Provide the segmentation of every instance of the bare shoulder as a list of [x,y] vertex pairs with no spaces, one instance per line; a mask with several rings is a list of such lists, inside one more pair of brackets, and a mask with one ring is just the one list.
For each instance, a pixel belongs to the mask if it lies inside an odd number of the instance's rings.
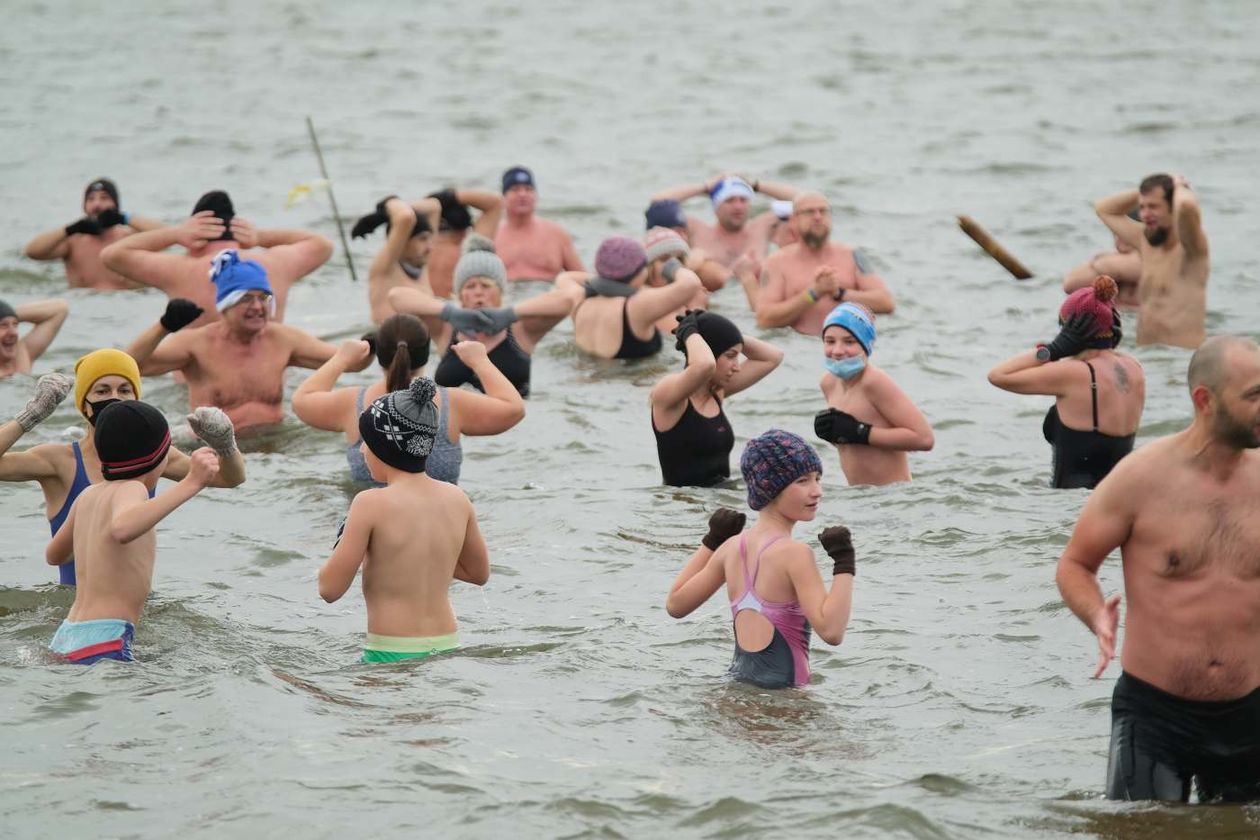
[[780,541],[774,545],[766,552],[767,556],[789,567],[807,565],[812,568],[817,564],[814,552],[809,544],[800,540],[789,538]]

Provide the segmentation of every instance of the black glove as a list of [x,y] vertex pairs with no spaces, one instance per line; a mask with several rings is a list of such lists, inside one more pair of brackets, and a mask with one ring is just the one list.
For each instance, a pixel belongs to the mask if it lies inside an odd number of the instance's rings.
[[710,516],[708,532],[701,543],[712,551],[716,551],[725,541],[742,531],[746,522],[746,514],[727,508],[719,508]]
[[398,199],[399,196],[391,194],[378,201],[375,207],[375,212],[380,215],[388,219],[387,203],[392,199]]
[[673,332],[676,337],[676,350],[684,351],[687,338],[699,331],[698,316],[703,310],[686,310],[684,314],[675,316],[678,323]]
[[160,320],[161,326],[168,332],[176,332],[196,320],[205,311],[195,303],[189,299],[176,298],[169,301],[165,311]]
[[101,226],[97,221],[86,216],[64,228],[66,236],[78,234],[98,235],[101,231]]
[[1093,336],[1090,326],[1093,321],[1093,317],[1084,313],[1080,313],[1067,320],[1062,326],[1059,333],[1046,347],[1049,352],[1049,360],[1053,361],[1074,355],[1086,349]]
[[103,230],[122,224],[127,223],[122,213],[113,208],[107,208],[99,213],[96,220],[100,229]]
[[814,424],[815,433],[821,438],[829,442],[839,444],[856,444],[869,445],[871,426],[858,420],[848,413],[829,408],[815,415]]
[[472,226],[472,218],[467,208],[457,200],[455,189],[445,189],[426,196],[438,199],[441,209],[441,219],[447,227],[453,230],[464,230]]
[[1120,344],[1122,337],[1122,321],[1118,310],[1113,309],[1112,337],[1111,344],[1113,349]]
[[824,530],[818,536],[821,545],[834,562],[832,575],[845,574],[855,575],[855,553],[852,543],[850,530],[846,527],[836,526]]

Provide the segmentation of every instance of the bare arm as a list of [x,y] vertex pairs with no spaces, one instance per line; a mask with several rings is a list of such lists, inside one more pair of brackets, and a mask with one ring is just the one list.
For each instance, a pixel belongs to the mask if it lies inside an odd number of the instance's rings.
[[1075,370],[1071,358],[1044,363],[1037,360],[1035,348],[1022,352],[998,364],[988,374],[988,381],[996,387],[1018,394],[1030,394],[1054,396],[1064,396],[1077,378],[1071,375]]
[[460,389],[446,389],[446,395],[451,402],[453,424],[460,435],[484,436],[502,433],[519,423],[525,413],[524,401],[519,392],[506,377],[488,358],[484,345],[475,341],[461,341],[453,346],[449,352],[454,352],[472,371],[481,383],[485,393],[480,394]]
[[449,301],[438,299],[427,290],[422,288],[401,286],[390,289],[387,296],[388,303],[396,312],[415,315],[420,318],[427,328],[437,347],[442,348],[448,346],[452,338],[450,325],[440,319],[440,314]]
[[298,418],[308,425],[328,431],[344,432],[348,414],[354,403],[355,389],[332,390],[338,378],[351,367],[360,364],[371,352],[368,342],[361,340],[346,340],[335,353],[298,387],[291,399],[291,406]]
[[710,187],[708,183],[692,183],[692,184],[676,186],[662,190],[652,195],[650,201],[674,200],[681,202],[694,197],[707,194]]
[[159,522],[206,487],[218,468],[218,458],[210,448],[201,448],[193,454],[193,463],[186,477],[153,498],[149,498],[142,484],[136,482],[128,487],[126,492],[137,500],[136,504],[116,511],[110,526],[110,537],[122,544],[129,543],[150,530]]
[[854,577],[846,572],[833,576],[830,590],[825,590],[812,550],[803,543],[796,542],[786,546],[784,550],[792,552],[786,559],[785,564],[803,613],[819,637],[832,646],[841,644],[850,618]]
[[846,290],[843,296],[843,300],[863,304],[875,314],[887,314],[893,312],[895,307],[893,296],[880,276],[873,273],[863,273],[859,271],[856,277],[857,290]]
[[765,180],[754,180],[751,184],[756,192],[769,196],[775,199],[790,201],[795,199],[801,190],[780,182]]
[[257,246],[267,249],[266,263],[273,282],[295,282],[323,265],[332,255],[334,247],[330,240],[314,232],[298,229],[264,229],[254,230],[248,221],[236,216],[232,221],[232,233],[243,248]]
[[58,259],[63,259],[69,254],[69,237],[63,225],[38,235],[28,242],[24,249],[24,255],[28,258],[43,261]]
[[[315,369],[320,367],[336,354],[337,348],[331,344],[315,337],[299,329],[282,325],[275,326],[285,326],[285,331],[289,334],[291,343],[291,351],[289,361],[290,366],[302,367]],[[366,358],[359,367],[350,369],[362,370],[366,365]]]
[[574,305],[573,294],[563,289],[555,289],[551,291],[528,299],[512,307],[531,346],[535,344],[561,321],[571,313]]
[[193,360],[191,349],[192,343],[190,338],[197,330],[191,330],[180,335],[170,333],[158,322],[150,326],[127,347],[125,351],[135,359],[143,376],[154,376],[184,368]]
[[1140,248],[1143,240],[1143,224],[1130,218],[1126,215],[1138,206],[1140,194],[1135,188],[1097,200],[1095,210],[1101,221],[1120,239],[1136,249]]
[[72,504],[69,514],[58,530],[53,536],[46,548],[46,562],[50,565],[61,565],[73,558],[73,535],[77,509],[77,500]]
[[60,330],[69,312],[69,304],[63,299],[49,299],[19,305],[15,309],[19,321],[31,323],[35,325],[21,340],[25,346],[32,362],[44,352]]
[[889,376],[884,374],[871,383],[868,394],[873,406],[890,422],[892,428],[874,427],[870,430],[868,445],[883,449],[910,451],[928,451],[934,447],[934,434],[928,422],[922,413]]
[[369,548],[373,527],[373,513],[372,490],[366,490],[355,496],[348,510],[342,533],[331,555],[318,572],[318,589],[320,597],[330,604],[342,597],[352,584]]
[[627,299],[626,314],[633,329],[642,330],[653,324],[663,316],[684,306],[703,288],[697,275],[688,269],[679,267],[673,283],[662,287],[645,287]]
[[829,290],[819,290],[820,283],[816,280],[813,288],[788,297],[786,291],[786,277],[779,268],[777,262],[773,260],[768,260],[764,271],[762,287],[757,299],[756,314],[758,326],[766,328],[791,326]]
[[146,232],[159,229],[166,226],[163,222],[134,214],[127,214],[126,224],[137,232]]
[[1173,212],[1179,238],[1188,256],[1192,258],[1202,258],[1208,254],[1208,243],[1201,224],[1201,214],[1197,198],[1183,178],[1176,176],[1173,200]]
[[191,216],[178,226],[164,227],[128,236],[104,248],[100,257],[107,267],[137,282],[166,291],[172,286],[171,279],[177,276],[185,258],[181,255],[160,253],[177,244],[190,249],[199,248],[221,235],[224,229],[222,222],[209,210]]
[[481,190],[461,189],[456,192],[456,198],[460,203],[476,208],[482,212],[472,228],[476,232],[493,240],[500,223],[503,207],[503,199],[501,195],[488,191]]
[[726,396],[730,396],[746,389],[762,379],[779,366],[784,357],[783,351],[771,344],[746,334],[742,334],[743,354],[746,360],[737,373],[730,380],[725,390]]
[[571,235],[566,230],[562,252],[561,264],[564,271],[585,271],[584,265],[576,249]]
[[455,570],[454,577],[459,580],[483,587],[491,574],[487,548],[479,529],[475,514],[470,506],[465,536]]
[[389,218],[390,228],[385,242],[372,261],[369,271],[369,281],[388,280],[403,256],[405,249],[417,222],[417,214],[414,208],[397,198],[390,198],[384,205]]
[[711,378],[716,369],[716,362],[711,349],[699,333],[695,332],[686,338],[687,360],[685,368],[680,372],[670,374],[661,379],[650,391],[653,421],[658,429],[672,428],[684,412],[689,398]]
[[666,611],[673,618],[682,618],[688,615],[710,598],[725,581],[724,561],[719,558],[721,547],[716,553],[702,544],[698,547],[671,586],[666,603]]
[[[242,454],[238,448],[226,455],[218,452],[219,470],[206,486],[223,489],[236,487],[244,483],[246,476],[245,462]],[[188,455],[173,447],[169,451],[169,456],[166,468],[163,472],[163,478],[177,482],[183,480],[190,472],[192,461]]]

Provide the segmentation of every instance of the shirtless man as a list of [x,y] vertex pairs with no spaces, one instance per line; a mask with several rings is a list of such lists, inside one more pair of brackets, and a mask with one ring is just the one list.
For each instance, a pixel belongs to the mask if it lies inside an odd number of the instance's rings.
[[[66,301],[59,299],[48,299],[19,305],[15,308],[0,299],[0,379],[19,373],[29,373],[32,369],[34,361],[46,350],[58,333],[68,314],[69,309]],[[19,336],[20,323],[30,323],[34,325],[25,336]]]
[[531,171],[523,166],[515,166],[503,173],[502,186],[505,214],[503,223],[494,236],[495,250],[506,266],[508,279],[513,281],[530,279],[552,281],[561,271],[586,271],[568,231],[557,223],[537,217],[534,213],[537,200],[536,184]]
[[393,314],[394,310],[388,301],[389,292],[395,288],[413,288],[421,285],[424,268],[432,249],[433,237],[439,223],[440,204],[436,198],[429,197],[412,203],[405,202],[395,195],[390,195],[378,202],[374,212],[361,217],[351,230],[352,238],[364,238],[382,224],[387,225],[386,242],[370,264],[368,288],[370,317],[377,326]]
[[1260,452],[1260,348],[1250,339],[1222,336],[1206,340],[1191,358],[1187,380],[1195,414],[1190,428],[1145,445],[1122,460],[1087,498],[1074,532],[1058,563],[1057,582],[1067,607],[1097,636],[1100,656],[1093,676],[1100,677],[1115,654],[1121,595],[1103,596],[1096,573],[1113,549],[1120,547],[1128,609],[1121,675],[1114,688],[1107,796],[1113,799],[1188,800],[1192,777],[1196,779],[1200,800],[1255,801],[1260,798]]
[[[1198,200],[1183,177],[1155,174],[1144,179],[1137,189],[1102,198],[1094,204],[1097,214],[1117,237],[1139,251],[1141,264],[1138,298],[1139,311],[1136,340],[1138,345],[1159,343],[1193,349],[1199,346],[1205,338],[1206,289],[1210,268],[1208,240],[1202,228]],[[1126,215],[1136,206],[1142,222],[1137,222]]]
[[[227,413],[237,431],[278,422],[284,417],[282,404],[285,369],[292,366],[316,369],[334,355],[337,348],[294,327],[272,321],[273,299],[267,273],[260,262],[241,259],[239,251],[227,250],[216,257],[212,278],[217,289],[216,305],[221,319],[201,327],[172,331],[163,322],[170,323],[171,308],[188,302],[176,300],[168,304],[168,314],[138,337],[127,350],[147,377],[178,370],[186,377],[191,405],[217,406]],[[368,355],[358,369],[363,369],[372,358]]]
[[34,238],[25,246],[24,253],[27,258],[43,261],[59,259],[63,261],[69,287],[105,290],[120,290],[136,288],[135,284],[105,266],[101,259],[101,252],[107,246],[136,232],[153,230],[162,227],[161,222],[121,212],[117,187],[110,179],[98,178],[89,184],[85,190],[83,201],[84,216],[70,225],[55,228]]
[[1098,276],[1110,276],[1116,281],[1119,291],[1115,302],[1118,308],[1137,309],[1139,302],[1138,293],[1141,271],[1141,257],[1137,250],[1119,237],[1114,236],[1115,251],[1096,254],[1088,261],[1073,268],[1064,276],[1063,287],[1065,293],[1070,294],[1082,288],[1090,287]]
[[[193,300],[204,311],[195,325],[200,326],[217,320],[214,287],[206,278],[216,255],[227,249],[264,249],[249,254],[249,259],[260,263],[265,269],[275,295],[275,321],[283,320],[288,291],[293,284],[326,262],[333,252],[333,243],[324,237],[308,231],[293,229],[257,229],[248,220],[235,215],[230,197],[223,191],[212,191],[202,196],[195,205],[192,216],[179,225],[129,236],[107,247],[101,254],[106,266],[139,283],[159,289],[171,299]],[[179,244],[187,250],[184,254],[164,253],[165,249]]]
[[799,242],[779,249],[766,260],[762,276],[763,286],[757,300],[756,312],[758,325],[762,327],[790,326],[805,335],[821,335],[823,320],[838,301],[856,302],[877,314],[891,313],[894,308],[893,298],[882,279],[872,271],[861,253],[846,245],[828,241],[832,228],[829,203],[821,193],[807,192],[798,195],[794,202],[792,222],[800,238]]
[[841,467],[849,485],[880,485],[911,480],[907,451],[930,451],[934,445],[934,434],[926,418],[886,372],[869,362],[876,335],[874,319],[867,308],[848,301],[835,307],[825,320],[822,333],[825,371],[819,384],[829,407],[815,416],[815,430],[819,437],[835,445],[839,453]]
[[[453,288],[455,266],[462,254],[461,247],[467,231],[471,230],[493,241],[498,230],[503,208],[503,198],[489,191],[465,189],[445,189],[428,196],[439,200],[441,208],[439,229],[430,252],[425,274],[431,293],[438,298],[450,298]],[[474,224],[468,207],[480,210],[480,215]]]
[[775,199],[793,200],[798,192],[795,188],[775,182],[754,180],[750,183],[737,175],[725,173],[703,184],[681,186],[662,191],[652,196],[652,202],[673,201],[681,202],[693,197],[707,194],[712,202],[717,224],[711,225],[692,217],[686,219],[690,244],[729,268],[742,256],[750,252],[757,258],[764,258],[768,243],[778,220],[773,211],[766,211],[750,219],[750,201],[757,192]]

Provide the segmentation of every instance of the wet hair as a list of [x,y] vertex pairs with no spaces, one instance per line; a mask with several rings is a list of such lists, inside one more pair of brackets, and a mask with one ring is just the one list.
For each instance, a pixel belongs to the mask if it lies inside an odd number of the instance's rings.
[[407,314],[396,314],[384,320],[376,334],[376,356],[379,364],[386,369],[386,384],[388,392],[406,389],[412,378],[412,371],[424,366],[429,359],[430,333],[418,317]]
[[1198,387],[1203,386],[1215,395],[1219,395],[1228,378],[1229,371],[1228,356],[1231,350],[1235,348],[1241,349],[1254,353],[1260,353],[1260,345],[1247,338],[1235,336],[1215,336],[1205,340],[1191,357],[1187,374],[1188,389],[1192,392]]
[[1139,186],[1139,194],[1146,194],[1157,189],[1162,189],[1164,197],[1171,207],[1175,185],[1171,176],[1164,173],[1156,173],[1148,176],[1142,180]]

